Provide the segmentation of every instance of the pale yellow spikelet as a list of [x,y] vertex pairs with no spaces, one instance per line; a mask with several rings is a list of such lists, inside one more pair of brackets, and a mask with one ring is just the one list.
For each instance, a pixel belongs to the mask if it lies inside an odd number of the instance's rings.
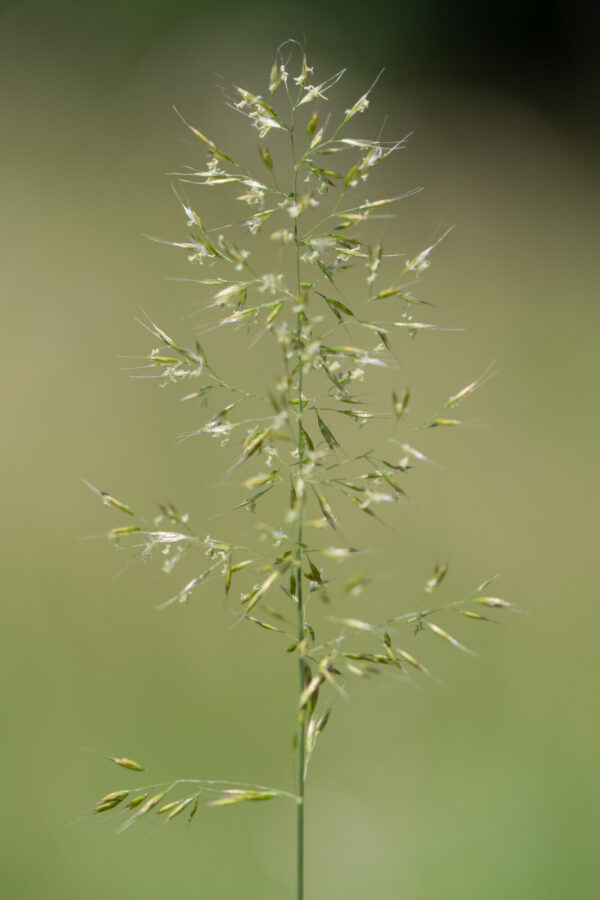
[[478,597],[473,599],[473,602],[481,604],[489,607],[500,608],[508,608],[512,606],[510,602],[498,597]]
[[223,796],[209,802],[207,806],[216,807],[220,807],[233,805],[244,802],[258,802],[271,799],[277,795],[272,791],[247,790],[235,789],[226,789]]
[[463,645],[455,638],[435,623],[427,621],[425,624],[432,632],[440,637],[453,646],[471,655],[475,655],[473,651]]
[[139,808],[135,816],[141,816],[148,812],[158,805],[162,799],[166,796],[167,792],[165,789],[150,798],[143,803]]
[[172,808],[167,817],[167,821],[171,821],[173,819],[186,809],[192,802],[197,801],[197,797],[192,796],[173,804]]
[[123,757],[115,756],[111,756],[110,759],[116,764],[124,768],[134,771],[142,772],[146,770],[142,765],[137,762],[127,758]]

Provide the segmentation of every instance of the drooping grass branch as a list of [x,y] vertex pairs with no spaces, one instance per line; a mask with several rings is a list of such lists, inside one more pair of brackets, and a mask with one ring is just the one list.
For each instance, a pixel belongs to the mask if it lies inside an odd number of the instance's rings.
[[[362,192],[375,168],[405,146],[406,138],[389,141],[352,136],[349,131],[369,105],[372,86],[340,117],[320,118],[329,94],[344,73],[338,72],[316,86],[304,54],[298,75],[289,75],[288,44],[280,48],[269,78],[268,99],[237,86],[229,104],[258,130],[260,139],[282,137],[275,150],[258,145],[262,174],[254,174],[194,126],[186,124],[206,154],[205,162],[182,171],[176,194],[185,214],[188,233],[184,240],[160,241],[185,251],[189,264],[208,270],[205,277],[192,280],[201,288],[200,327],[182,344],[148,317],[142,324],[157,343],[144,359],[142,377],[157,377],[162,385],[183,385],[185,404],[213,410],[184,434],[185,439],[209,436],[234,449],[228,474],[232,478],[244,477],[240,499],[229,511],[265,512],[269,518],[257,521],[255,538],[242,545],[221,535],[200,537],[187,514],[166,503],[151,524],[125,503],[89,485],[105,504],[129,519],[108,532],[114,542],[130,540],[143,558],[160,552],[166,574],[201,552],[206,558],[161,606],[177,606],[222,579],[226,596],[238,588],[237,618],[284,641],[299,673],[295,736],[296,784],[293,792],[259,786],[193,778],[113,791],[100,799],[93,811],[126,813],[121,831],[151,812],[170,822],[184,812],[191,820],[203,799],[212,807],[285,797],[296,803],[296,900],[304,897],[304,820],[306,776],[316,744],[328,722],[337,696],[347,696],[352,680],[391,672],[403,679],[430,673],[421,659],[425,634],[471,653],[446,620],[458,617],[479,623],[495,621],[489,616],[512,605],[488,592],[489,579],[469,594],[436,604],[432,598],[448,571],[438,564],[424,585],[425,600],[413,611],[393,608],[383,622],[347,614],[348,603],[375,591],[372,573],[363,568],[365,553],[345,536],[355,528],[356,513],[391,528],[389,511],[405,506],[411,469],[428,461],[417,445],[420,429],[458,427],[454,412],[488,377],[488,371],[448,397],[426,421],[410,424],[411,390],[401,384],[381,401],[368,403],[363,384],[383,370],[396,371],[396,355],[403,342],[438,327],[430,319],[434,307],[411,290],[414,280],[427,269],[438,241],[408,257],[369,238],[369,226],[416,190],[370,201]],[[209,335],[223,328],[249,335],[249,353],[266,337],[277,347],[282,365],[265,397],[226,373],[227,359],[213,363]],[[227,229],[213,227],[185,197],[189,185],[232,192],[247,211]],[[276,264],[262,272],[253,243],[264,244]],[[144,769],[128,758],[111,757],[117,765],[136,772]],[[340,580],[339,567],[346,564],[351,570]]]

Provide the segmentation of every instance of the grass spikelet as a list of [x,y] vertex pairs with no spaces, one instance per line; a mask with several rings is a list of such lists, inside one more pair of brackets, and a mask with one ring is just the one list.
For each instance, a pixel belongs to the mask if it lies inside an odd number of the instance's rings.
[[439,427],[455,427],[459,426],[463,423],[456,419],[436,418],[431,421],[424,427],[430,428]]
[[114,757],[110,757],[112,762],[121,767],[134,771],[141,772],[145,771],[145,768],[139,763],[124,757]]
[[324,680],[324,676],[322,674],[318,674],[313,676],[300,695],[299,702],[299,707],[301,710],[308,706],[311,700],[319,689]]
[[429,674],[427,668],[421,663],[413,656],[409,653],[401,649],[397,649],[396,652],[399,657],[413,667],[424,673]]
[[451,408],[457,404],[466,397],[470,395],[476,388],[478,383],[475,381],[469,384],[448,399],[444,405],[444,408]]
[[373,663],[384,665],[388,665],[393,659],[387,654],[378,654],[367,652],[346,652],[342,655],[348,659]]
[[488,381],[492,377],[493,373],[490,372],[490,366],[484,373],[478,378],[468,384],[449,398],[444,405],[444,409],[452,408],[470,395]]
[[155,811],[157,815],[161,815],[167,812],[171,811],[178,805],[179,801],[172,801],[166,804],[165,804]]
[[168,791],[165,790],[158,793],[147,800],[141,805],[136,815],[141,816],[145,814],[151,810],[160,803],[160,802],[166,795]]
[[436,565],[433,573],[426,583],[425,590],[427,593],[431,593],[442,581],[447,573],[447,566],[443,565]]
[[188,819],[188,823],[190,823],[196,814],[198,809],[199,801],[198,795],[193,798]]
[[337,530],[337,519],[329,502],[323,492],[315,489],[315,493],[322,513],[327,522],[335,532]]
[[[167,817],[167,821],[170,821],[179,815],[193,803],[196,803],[196,809],[198,798],[193,796],[192,796],[173,804],[171,809]],[[194,810],[190,812],[190,821],[196,811]]]
[[429,621],[425,624],[432,632],[440,637],[454,647],[472,655],[475,655],[473,651],[463,645],[455,638],[435,623]]
[[268,631],[276,632],[286,634],[283,630],[267,622],[258,619],[252,616],[244,616],[245,619],[255,624],[261,628]]
[[96,488],[84,479],[83,479],[88,488],[99,497],[100,497],[105,506],[111,506],[131,516],[136,516],[136,513],[126,504],[118,500],[106,492]]
[[156,807],[168,793],[166,789],[146,799],[141,805],[140,804],[132,816],[127,819],[118,829],[119,834],[128,828],[136,821]]
[[334,560],[343,561],[348,559],[357,551],[353,548],[331,546],[322,550],[322,554],[327,557]]
[[122,802],[123,799],[129,795],[130,791],[126,790],[122,790],[109,793],[99,800],[96,806],[97,809],[104,806],[106,804],[111,804],[115,806]]
[[466,617],[475,620],[493,623],[498,624],[496,620],[493,620],[489,618],[471,610],[460,610],[459,612]]
[[371,632],[375,630],[373,626],[369,623],[361,620],[350,618],[345,619],[333,619],[336,621],[345,626],[355,630],[363,631],[367,632]]
[[207,806],[214,807],[221,807],[234,805],[245,802],[259,802],[271,799],[276,796],[276,792],[228,789],[223,796],[209,802]]
[[143,793],[138,796],[133,798],[126,806],[127,809],[135,809],[145,801],[149,797],[148,793]]
[[317,420],[319,429],[329,449],[332,450],[340,446],[330,429],[317,412]]
[[245,606],[245,614],[247,615],[260,601],[282,573],[276,569],[253,591],[242,600],[242,602]]
[[97,805],[94,810],[95,813],[100,813],[111,810],[118,804],[115,802],[108,802]]
[[392,393],[392,401],[394,413],[397,419],[401,419],[406,414],[410,397],[410,393],[409,389],[405,389],[400,399],[394,390]]
[[481,604],[489,607],[498,608],[509,608],[513,605],[511,603],[503,599],[495,597],[477,597],[473,599],[473,602]]

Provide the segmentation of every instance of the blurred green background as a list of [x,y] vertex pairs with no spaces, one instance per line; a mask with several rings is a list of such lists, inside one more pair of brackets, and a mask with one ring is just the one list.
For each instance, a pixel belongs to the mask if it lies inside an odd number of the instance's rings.
[[[295,670],[271,636],[256,629],[234,629],[215,589],[198,595],[189,605],[158,613],[154,607],[182,584],[179,572],[166,579],[153,565],[128,567],[102,540],[86,540],[117,523],[82,485],[82,476],[148,513],[167,499],[188,510],[201,534],[217,528],[209,520],[235,493],[220,484],[225,455],[208,439],[176,444],[178,434],[201,423],[201,417],[150,382],[128,379],[126,356],[145,353],[151,345],[135,320],[141,306],[165,327],[185,336],[197,298],[192,287],[165,281],[166,276],[202,277],[171,250],[143,239],[143,233],[181,239],[183,222],[166,174],[203,158],[172,110],[173,104],[203,130],[245,153],[254,136],[224,104],[216,84],[235,82],[261,90],[278,42],[291,35],[307,41],[317,73],[351,70],[332,105],[343,110],[387,66],[365,123],[375,134],[388,114],[387,133],[415,132],[408,146],[386,168],[381,191],[425,185],[427,190],[404,205],[391,233],[406,252],[417,252],[453,224],[420,288],[462,332],[424,336],[403,350],[401,380],[411,382],[417,409],[429,410],[494,362],[498,375],[469,401],[464,416],[480,426],[427,436],[427,450],[440,465],[414,474],[411,505],[397,512],[398,534],[372,530],[363,540],[383,544],[376,565],[393,571],[380,600],[399,613],[413,608],[435,561],[450,561],[445,600],[500,571],[497,591],[525,610],[501,630],[464,622],[460,636],[481,654],[473,660],[434,640],[426,659],[443,683],[422,682],[419,689],[375,682],[357,684],[349,702],[339,704],[314,758],[308,795],[307,898],[397,896],[407,900],[596,898],[598,875],[597,555],[598,355],[597,251],[599,235],[594,22],[580,10],[509,4],[476,11],[467,3],[284,6],[131,1],[122,4],[14,3],[0,11],[2,120],[3,445],[2,764],[4,774],[0,895],[7,900],[190,897],[291,898],[294,812],[283,803],[199,812],[191,828],[133,829],[117,839],[106,821],[73,822],[105,792],[134,782],[86,746],[139,759],[164,776],[222,777],[290,787]],[[222,367],[243,378],[239,353],[220,341]]]

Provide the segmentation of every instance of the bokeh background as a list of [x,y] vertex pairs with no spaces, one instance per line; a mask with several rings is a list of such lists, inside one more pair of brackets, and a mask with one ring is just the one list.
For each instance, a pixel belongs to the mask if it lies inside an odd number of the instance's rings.
[[[389,164],[381,186],[427,187],[403,206],[391,232],[406,251],[416,253],[453,224],[420,288],[462,332],[426,336],[403,348],[401,380],[411,382],[417,409],[430,409],[493,363],[498,375],[464,407],[471,428],[427,436],[427,449],[439,464],[414,476],[411,505],[401,508],[397,534],[373,531],[363,539],[382,545],[376,565],[391,572],[376,600],[401,613],[421,603],[422,584],[436,561],[450,561],[443,598],[450,599],[498,571],[497,591],[520,607],[503,630],[464,621],[460,636],[481,654],[476,660],[430,640],[426,660],[440,678],[415,687],[363,682],[338,707],[314,759],[309,793],[307,898],[397,896],[409,900],[596,898],[598,877],[598,392],[598,14],[582,3],[395,3],[205,4],[183,0],[83,4],[65,1],[4,3],[0,11],[3,471],[1,679],[3,797],[0,894],[5,900],[194,897],[282,899],[293,895],[293,810],[283,803],[200,811],[191,827],[135,828],[116,839],[111,824],[92,819],[71,824],[106,791],[136,782],[104,759],[106,753],[127,754],[166,776],[226,777],[290,787],[295,669],[266,632],[237,628],[212,587],[187,606],[157,613],[154,607],[180,584],[92,539],[116,523],[82,484],[82,476],[148,513],[167,499],[188,510],[200,533],[216,528],[209,520],[234,493],[222,485],[224,454],[209,440],[175,445],[178,434],[201,423],[173,394],[128,376],[129,357],[150,349],[136,319],[141,308],[180,335],[193,328],[194,289],[165,279],[192,274],[174,250],[145,241],[144,233],[179,239],[184,226],[166,174],[203,159],[171,107],[229,146],[247,152],[255,137],[225,106],[218,85],[234,82],[261,89],[279,41],[291,36],[307,42],[317,73],[350,67],[335,103],[343,110],[387,66],[363,126],[397,135],[413,132],[409,147]],[[220,359],[237,377],[266,375],[255,361],[220,343]]]

